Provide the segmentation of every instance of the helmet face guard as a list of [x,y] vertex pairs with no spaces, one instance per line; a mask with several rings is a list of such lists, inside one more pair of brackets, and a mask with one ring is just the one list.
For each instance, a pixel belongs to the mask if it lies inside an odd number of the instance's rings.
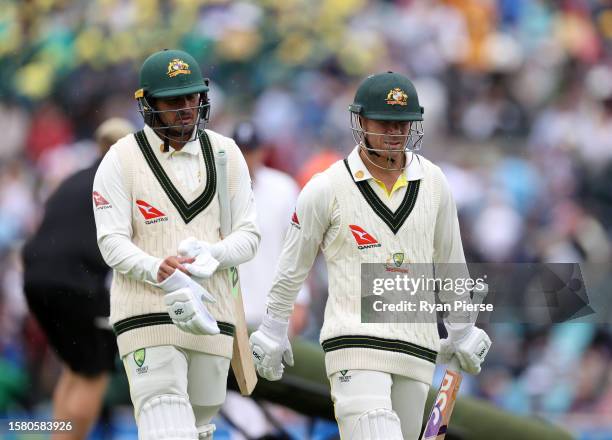
[[[408,165],[405,163],[395,164],[395,160],[391,156],[397,153],[415,152],[421,149],[424,133],[422,121],[409,121],[409,126],[407,134],[389,134],[377,132],[365,131],[362,124],[360,116],[358,114],[351,112],[351,129],[353,137],[358,146],[367,153],[365,156],[370,163],[379,168],[389,170],[402,170]],[[370,136],[382,136],[389,144],[385,143],[386,148],[373,148],[367,138],[368,134]],[[387,158],[386,166],[382,166],[373,161],[370,157],[370,155]],[[400,148],[387,148],[395,139],[403,143]]]
[[[157,110],[154,105],[155,98],[149,98],[143,93],[141,97],[137,98],[139,112],[143,117],[145,124],[156,130],[159,136],[164,140],[182,142],[189,142],[198,139],[200,135],[200,130],[205,128],[209,120],[210,110],[210,103],[206,93],[200,93],[199,103],[197,106],[180,108],[175,110]],[[185,111],[190,112],[197,108],[196,122],[183,123],[182,116]],[[171,126],[163,121],[161,114],[172,114],[176,114],[178,122]],[[190,135],[188,139],[185,139],[187,135]]]
[[[415,152],[421,149],[424,134],[423,123],[424,108],[420,106],[416,89],[410,80],[404,76],[393,72],[387,72],[368,77],[362,82],[357,91],[353,103],[349,106],[351,131],[356,142],[365,153],[367,160],[376,167],[387,170],[403,170],[407,165],[403,157],[400,163],[396,163],[392,156],[410,151]],[[383,122],[403,122],[408,123],[407,133],[401,134],[389,134],[381,132],[366,131],[363,126],[362,118]],[[375,136],[382,136],[386,148],[374,148],[368,140]],[[370,157],[387,157],[386,166],[382,166]],[[394,146],[396,140],[400,142],[400,147]]]

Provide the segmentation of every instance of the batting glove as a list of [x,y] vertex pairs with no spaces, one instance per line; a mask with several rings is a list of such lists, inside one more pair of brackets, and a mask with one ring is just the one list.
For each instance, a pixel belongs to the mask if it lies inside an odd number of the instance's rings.
[[198,335],[215,335],[220,333],[216,320],[207,309],[204,302],[208,302],[212,303],[216,302],[213,296],[205,289],[181,271],[175,270],[171,276],[157,286],[163,289],[166,293],[164,300],[168,313],[174,324],[182,330],[186,332]]
[[472,325],[473,324],[453,326],[447,323],[448,338],[441,340],[437,363],[448,364],[454,355],[459,362],[461,369],[470,374],[476,375],[480,373],[482,364],[491,346],[491,340],[485,331]]
[[250,345],[257,371],[261,377],[271,381],[276,381],[281,379],[284,369],[283,361],[290,366],[294,365],[293,353],[288,338],[288,322],[276,319],[266,314],[258,330],[253,333],[250,338]]
[[216,247],[204,241],[200,241],[193,237],[189,237],[179,243],[178,251],[178,255],[186,257],[195,258],[195,262],[186,264],[184,266],[193,276],[199,279],[207,279],[215,272],[219,265],[219,261],[213,257],[212,252],[216,250]]

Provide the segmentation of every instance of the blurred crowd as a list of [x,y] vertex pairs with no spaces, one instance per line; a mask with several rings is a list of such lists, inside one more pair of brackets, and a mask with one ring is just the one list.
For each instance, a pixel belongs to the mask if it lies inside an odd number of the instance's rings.
[[[267,164],[292,174],[301,186],[312,174],[353,148],[347,107],[360,80],[369,73],[392,70],[407,74],[415,82],[425,113],[425,137],[422,153],[444,169],[458,206],[467,261],[508,262],[584,262],[610,265],[612,228],[612,0],[296,0],[251,2],[158,0],[4,1],[0,21],[0,413],[11,405],[33,405],[45,397],[52,372],[39,367],[44,355],[44,337],[36,333],[21,292],[20,246],[37,226],[44,200],[64,177],[91,164],[96,155],[92,135],[97,125],[110,116],[122,116],[142,126],[133,97],[139,65],[148,54],[163,47],[179,47],[194,54],[211,80],[212,128],[229,136],[238,120],[252,119],[267,148]],[[589,430],[612,413],[612,326],[577,324],[552,326],[490,325],[494,346],[481,376],[469,381],[469,392],[517,413],[542,415],[588,435]],[[325,274],[319,270],[313,280],[309,336],[315,339],[325,298]],[[611,434],[611,425],[600,428]]]

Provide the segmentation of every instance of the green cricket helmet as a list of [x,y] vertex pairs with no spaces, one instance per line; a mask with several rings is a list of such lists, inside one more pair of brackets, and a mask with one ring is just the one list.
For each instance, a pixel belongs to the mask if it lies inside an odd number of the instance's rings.
[[[423,137],[423,127],[422,123],[424,110],[420,104],[416,90],[412,82],[407,77],[391,71],[368,76],[358,87],[353,103],[348,106],[351,116],[351,128],[356,142],[369,153],[379,157],[383,153],[403,151],[416,151],[420,149]],[[389,121],[410,122],[408,134],[397,135],[371,132],[367,132],[363,129],[361,117],[378,121]],[[367,135],[384,136],[391,139],[395,137],[406,138],[401,149],[373,149],[367,139]]]
[[186,110],[198,109],[198,116],[195,128],[199,128],[202,123],[208,122],[210,107],[208,96],[208,79],[203,78],[199,64],[190,54],[180,50],[170,50],[166,49],[150,55],[144,62],[140,70],[139,79],[140,88],[134,93],[139,105],[139,110],[143,117],[146,124],[158,130],[162,137],[173,140],[169,133],[173,131],[181,140],[186,130],[193,130],[195,139],[199,134],[199,130],[194,128],[193,124],[164,125],[159,115],[164,112],[155,109],[155,100],[193,94],[197,93],[201,96],[197,107],[189,107],[173,110],[179,115]]

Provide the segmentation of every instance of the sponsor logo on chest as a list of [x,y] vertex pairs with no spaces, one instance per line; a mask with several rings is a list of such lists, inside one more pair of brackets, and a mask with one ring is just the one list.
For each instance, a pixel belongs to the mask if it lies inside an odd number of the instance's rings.
[[136,200],[136,204],[139,210],[143,216],[147,225],[162,222],[168,221],[168,218],[165,213],[156,208],[152,206],[148,203],[142,200]]
[[361,250],[378,247],[381,247],[381,244],[373,236],[357,225],[349,225],[349,228],[356,242],[358,250]]

